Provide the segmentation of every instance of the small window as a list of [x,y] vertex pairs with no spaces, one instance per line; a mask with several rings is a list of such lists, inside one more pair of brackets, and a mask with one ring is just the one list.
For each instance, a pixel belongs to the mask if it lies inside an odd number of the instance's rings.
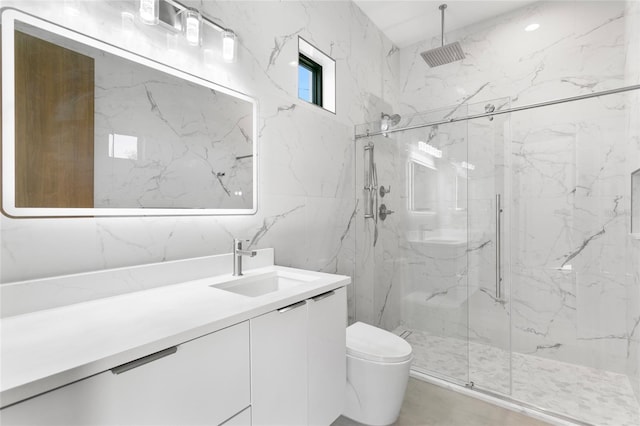
[[322,100],[322,66],[308,57],[301,53],[299,53],[298,70],[298,79],[299,83],[298,90],[298,94],[299,98],[308,102],[321,106],[323,105]]
[[298,39],[298,97],[307,102],[322,107],[322,108],[335,114],[336,110],[336,63],[333,59],[300,37]]

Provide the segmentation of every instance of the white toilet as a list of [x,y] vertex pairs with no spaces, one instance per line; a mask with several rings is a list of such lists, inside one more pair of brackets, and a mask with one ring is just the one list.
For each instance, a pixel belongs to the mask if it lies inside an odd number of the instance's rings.
[[402,404],[409,376],[410,365],[413,358],[411,346],[403,339],[390,332],[360,322],[356,322],[347,328],[346,334],[347,346],[347,399],[343,415],[357,422],[374,426],[385,426],[394,423],[398,418]]

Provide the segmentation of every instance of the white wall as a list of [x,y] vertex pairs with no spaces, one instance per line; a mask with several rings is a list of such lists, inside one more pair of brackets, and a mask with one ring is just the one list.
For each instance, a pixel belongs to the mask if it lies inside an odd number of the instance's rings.
[[[2,216],[0,223],[1,254],[0,261],[2,283],[71,273],[229,252],[233,236],[251,239],[254,247],[275,247],[277,264],[353,275],[355,226],[353,124],[372,120],[378,112],[377,105],[392,94],[390,67],[382,65],[392,46],[352,2],[276,2],[214,1],[188,2],[236,32],[240,41],[237,63],[224,64],[219,58],[205,62],[202,49],[187,48],[175,54],[166,50],[166,33],[160,28],[137,24],[133,36],[121,34],[121,8],[135,2],[53,1],[20,1],[2,0],[1,7],[12,6],[210,80],[255,97],[259,103],[259,206],[257,215],[237,217],[182,217],[15,219]],[[335,114],[297,100],[297,68],[290,63],[296,59],[299,35],[336,59],[337,106]],[[217,40],[210,48],[214,57],[220,53]]]

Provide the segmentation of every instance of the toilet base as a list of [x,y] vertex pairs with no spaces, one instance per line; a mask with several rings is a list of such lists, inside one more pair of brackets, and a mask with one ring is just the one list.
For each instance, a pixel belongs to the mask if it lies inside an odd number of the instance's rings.
[[409,371],[412,359],[398,363],[381,363],[355,358],[347,355],[347,388],[346,405],[343,415],[354,421],[371,426],[386,426],[394,423],[399,416],[409,377]]

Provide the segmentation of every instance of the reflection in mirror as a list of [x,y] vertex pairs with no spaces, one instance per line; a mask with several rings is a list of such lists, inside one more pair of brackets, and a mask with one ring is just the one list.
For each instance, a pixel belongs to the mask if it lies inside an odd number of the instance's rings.
[[14,10],[5,10],[2,14],[2,40],[3,86],[13,86],[15,90],[3,90],[3,210],[14,216],[141,215],[160,214],[248,214],[256,211],[256,103],[253,99],[210,82],[154,62]]
[[640,238],[640,168],[631,174],[631,233]]
[[435,213],[437,205],[437,170],[431,160],[427,157],[420,159],[413,157],[408,162],[409,211],[419,213]]

